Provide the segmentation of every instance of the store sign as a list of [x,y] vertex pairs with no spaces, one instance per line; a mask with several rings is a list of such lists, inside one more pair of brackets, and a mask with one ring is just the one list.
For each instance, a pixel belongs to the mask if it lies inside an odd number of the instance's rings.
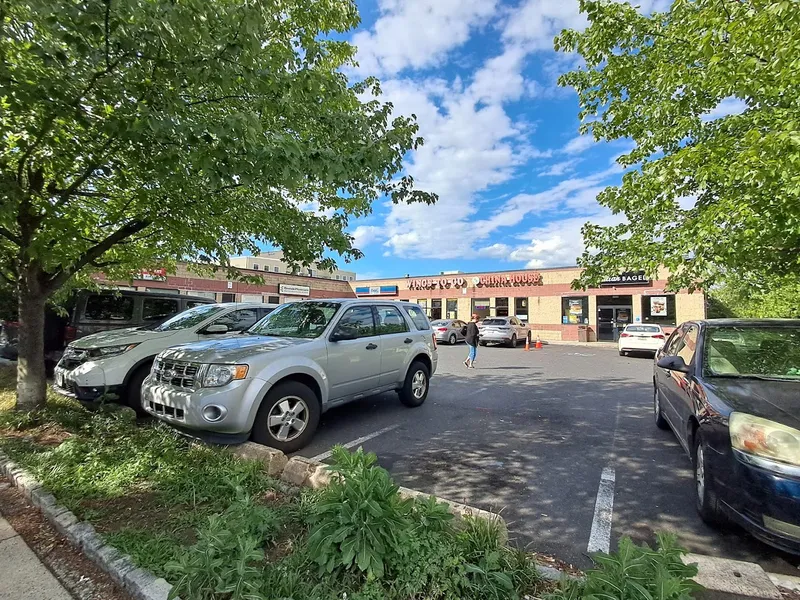
[[610,287],[634,285],[638,286],[643,285],[650,285],[652,282],[646,275],[644,271],[638,271],[634,272],[626,272],[609,278],[604,280],[600,283],[600,287]]
[[137,279],[141,280],[150,281],[166,281],[167,277],[166,269],[156,269],[151,271],[145,270],[139,272]]
[[398,294],[398,286],[364,286],[362,287],[356,287],[355,292],[357,296],[385,296],[389,295],[393,296]]
[[409,290],[415,290],[467,288],[470,284],[474,287],[507,287],[520,286],[543,285],[542,275],[538,272],[526,272],[524,273],[504,274],[475,276],[471,278],[462,277],[414,279],[409,281]]
[[280,284],[279,289],[279,293],[281,294],[293,296],[310,296],[310,287],[306,286],[299,285],[285,284]]

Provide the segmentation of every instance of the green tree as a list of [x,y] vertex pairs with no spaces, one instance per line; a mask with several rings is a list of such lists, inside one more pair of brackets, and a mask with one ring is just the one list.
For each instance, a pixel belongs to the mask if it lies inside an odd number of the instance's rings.
[[[584,33],[566,29],[555,40],[556,49],[580,54],[586,65],[561,76],[559,84],[574,87],[579,96],[582,133],[591,132],[596,140],[634,140],[635,148],[617,160],[623,167],[638,166],[624,174],[621,186],[606,188],[597,200],[625,219],[621,225],[606,227],[587,224],[582,232],[588,249],[578,261],[586,269],[578,285],[596,284],[605,274],[640,268],[653,274],[660,263],[671,269],[671,287],[708,286],[727,276],[759,274],[778,277],[800,272],[800,3],[796,0],[675,0],[668,12],[642,16],[632,6],[603,0],[581,0],[580,7],[590,22]],[[739,100],[747,107],[742,113],[715,118],[713,111]]]
[[392,105],[378,101],[379,85],[373,78],[351,86],[340,68],[353,62],[354,48],[336,37],[359,23],[353,0],[0,0],[0,273],[17,287],[21,328],[18,374],[18,407],[28,409],[44,403],[45,380],[41,346],[45,300],[72,278],[93,270],[121,276],[165,260],[193,257],[225,262],[230,254],[255,249],[258,241],[281,247],[291,262],[306,263],[319,258],[327,248],[350,260],[361,255],[345,230],[349,217],[367,214],[374,200],[386,195],[395,202],[434,201],[436,197],[414,189],[412,179],[401,174],[404,154],[421,143],[414,118],[392,117]]
[[756,277],[750,280],[732,279],[709,289],[709,317],[772,318],[800,318],[800,276],[788,276],[772,280]]

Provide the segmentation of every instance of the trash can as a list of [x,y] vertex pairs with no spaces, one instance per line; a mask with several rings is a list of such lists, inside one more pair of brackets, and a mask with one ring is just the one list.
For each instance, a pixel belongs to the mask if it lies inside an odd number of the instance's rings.
[[586,325],[578,325],[578,342],[589,342],[589,327]]

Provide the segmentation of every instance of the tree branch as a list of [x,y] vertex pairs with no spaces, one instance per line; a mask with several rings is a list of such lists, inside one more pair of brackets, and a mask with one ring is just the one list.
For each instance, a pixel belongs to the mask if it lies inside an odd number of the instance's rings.
[[244,100],[251,99],[251,96],[241,95],[228,95],[220,97],[206,98],[191,102],[187,102],[185,106],[192,106],[200,104],[209,103],[214,103],[224,101],[230,99],[237,99]]
[[104,18],[105,34],[105,58],[106,70],[108,70],[110,65],[110,33],[109,20],[110,16],[111,0],[105,0],[106,9]]
[[21,241],[19,237],[14,235],[11,231],[3,227],[0,227],[0,235],[18,246],[21,245]]
[[150,220],[132,220],[87,250],[68,268],[61,268],[51,275],[43,284],[43,290],[49,294],[65,283],[72,275],[99,258],[116,244],[120,243],[146,228],[150,225]]

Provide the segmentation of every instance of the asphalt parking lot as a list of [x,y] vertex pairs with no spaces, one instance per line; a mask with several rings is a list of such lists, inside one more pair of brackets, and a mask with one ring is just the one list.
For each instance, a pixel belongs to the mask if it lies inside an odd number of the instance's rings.
[[690,461],[671,432],[657,429],[652,418],[652,359],[644,357],[619,357],[614,347],[550,345],[539,351],[496,347],[480,348],[475,370],[467,370],[462,363],[467,351],[463,345],[439,347],[439,367],[425,405],[412,410],[401,406],[395,394],[386,394],[328,411],[324,416],[314,442],[297,454],[324,460],[333,444],[340,443],[374,452],[399,484],[503,514],[517,542],[582,567],[589,566],[588,550],[609,546],[613,549],[622,535],[653,544],[656,531],[673,531],[690,551],[760,563],[767,571],[800,575],[800,558],[777,552],[735,528],[720,531],[704,526],[694,510]]

